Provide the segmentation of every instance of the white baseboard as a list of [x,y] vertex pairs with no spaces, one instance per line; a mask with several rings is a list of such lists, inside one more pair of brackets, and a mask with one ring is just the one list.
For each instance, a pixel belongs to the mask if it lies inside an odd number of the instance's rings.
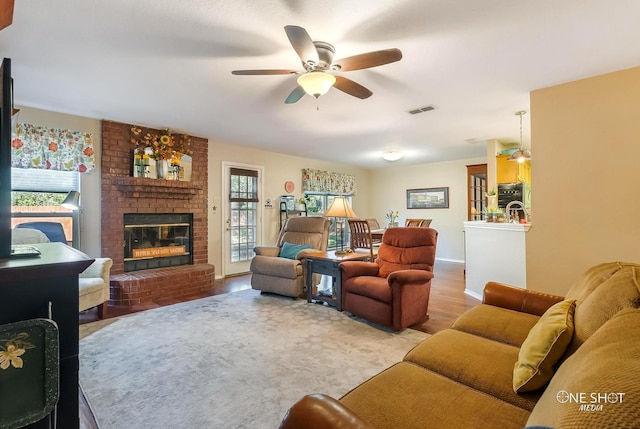
[[483,298],[483,296],[475,292],[465,288],[465,289],[464,293],[482,302]]
[[465,262],[464,260],[460,260],[447,258],[440,258],[436,257],[435,260],[437,260],[445,262],[463,263]]

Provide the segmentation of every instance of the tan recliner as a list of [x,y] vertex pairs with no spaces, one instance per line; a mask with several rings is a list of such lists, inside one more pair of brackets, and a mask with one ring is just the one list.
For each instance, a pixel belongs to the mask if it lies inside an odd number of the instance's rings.
[[[259,246],[253,249],[256,255],[252,260],[250,270],[252,274],[251,285],[253,289],[276,294],[293,297],[301,297],[305,291],[305,271],[304,256],[310,252],[326,251],[330,224],[330,220],[320,217],[294,217],[288,219],[281,230],[275,246]],[[280,256],[282,248],[285,243],[297,245],[308,245],[312,247],[300,251],[291,259]]]

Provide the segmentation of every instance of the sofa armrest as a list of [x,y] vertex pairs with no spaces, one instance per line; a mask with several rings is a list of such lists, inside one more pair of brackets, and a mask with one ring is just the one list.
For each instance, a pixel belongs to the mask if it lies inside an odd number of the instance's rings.
[[265,256],[278,257],[280,253],[280,248],[276,246],[258,246],[254,248],[254,253],[257,255]]
[[110,270],[113,263],[112,259],[108,258],[95,258],[93,263],[87,267],[84,271],[79,274],[79,278],[102,278],[108,285],[110,280]]
[[312,394],[304,397],[295,403],[286,413],[278,429],[344,429],[348,428],[357,429],[376,429],[372,425],[364,421],[335,399],[323,394]]
[[554,304],[563,300],[564,297],[515,287],[496,282],[488,282],[484,288],[483,303],[486,304],[540,316],[550,307]]
[[344,283],[348,278],[362,276],[377,276],[379,267],[376,263],[361,261],[346,261],[339,264],[339,267],[342,273],[342,282]]

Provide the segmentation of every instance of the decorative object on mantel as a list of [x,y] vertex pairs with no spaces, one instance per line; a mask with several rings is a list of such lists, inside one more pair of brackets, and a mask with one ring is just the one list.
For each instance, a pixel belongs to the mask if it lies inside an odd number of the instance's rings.
[[[155,177],[160,179],[171,180],[187,180],[183,166],[181,165],[183,157],[189,156],[189,161],[192,153],[190,148],[191,140],[188,135],[178,135],[179,137],[174,136],[169,128],[164,128],[160,133],[154,134],[147,132],[146,135],[140,127],[134,126],[131,129],[131,142],[134,147],[134,176],[139,177],[154,177],[151,173],[151,167],[155,167]],[[149,167],[145,167],[145,159],[149,159]],[[139,164],[143,167],[142,169],[138,168]],[[152,166],[150,161],[154,161]]]

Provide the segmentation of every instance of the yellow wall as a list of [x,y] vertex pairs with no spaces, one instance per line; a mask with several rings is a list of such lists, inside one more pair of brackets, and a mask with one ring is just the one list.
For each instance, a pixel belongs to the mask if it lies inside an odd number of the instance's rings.
[[602,262],[618,260],[640,262],[640,224],[637,220],[640,210],[640,67],[630,69],[533,91],[531,95],[533,222],[527,237],[527,288],[564,295],[574,280],[589,267]]

